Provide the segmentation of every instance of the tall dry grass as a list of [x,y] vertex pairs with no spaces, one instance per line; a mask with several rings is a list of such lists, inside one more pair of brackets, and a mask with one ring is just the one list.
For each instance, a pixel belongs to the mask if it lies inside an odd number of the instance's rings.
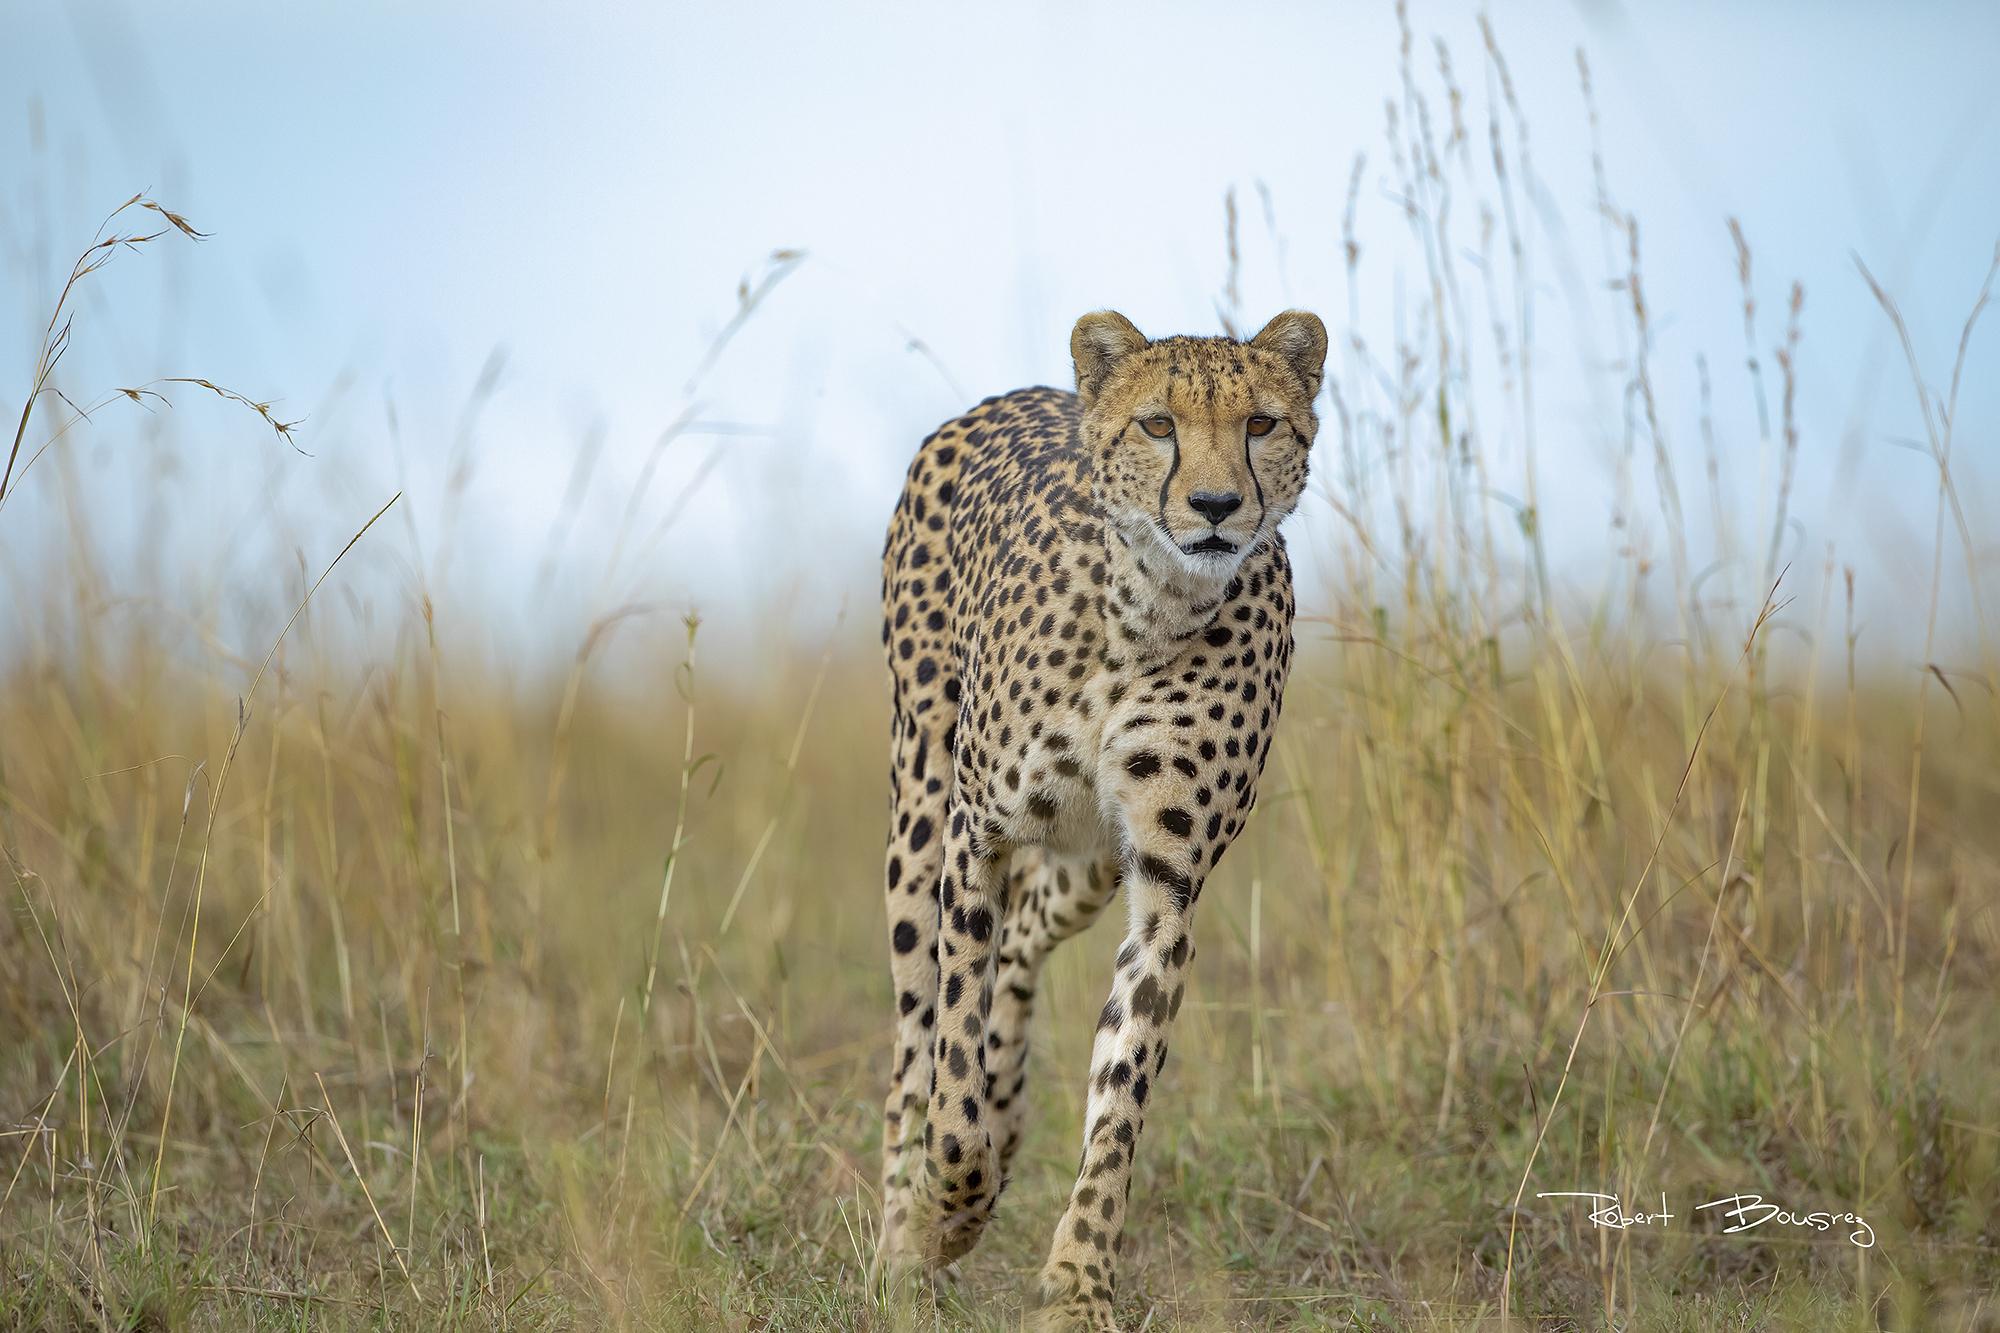
[[[1355,161],[1343,239],[1351,302],[1333,362],[1315,492],[1345,527],[1310,557],[1338,571],[1338,595],[1310,611],[1261,812],[1203,903],[1201,959],[1141,1164],[1124,1314],[1135,1326],[1992,1327],[2000,1225],[1995,880],[2000,864],[1992,645],[1976,625],[1976,667],[1937,662],[1940,598],[1983,574],[1952,475],[1957,384],[1976,369],[1977,297],[1952,367],[1909,367],[1938,492],[1925,639],[1864,658],[1848,557],[1785,561],[1803,305],[1795,290],[1772,327],[1739,231],[1743,348],[1754,401],[1702,404],[1717,563],[1690,548],[1686,512],[1698,490],[1664,424],[1639,221],[1619,211],[1598,155],[1599,260],[1619,313],[1626,547],[1607,550],[1601,586],[1563,587],[1544,552],[1535,331],[1551,233],[1534,222],[1531,144],[1497,40],[1475,54],[1484,100],[1463,91],[1450,52],[1405,34],[1402,89],[1374,155],[1421,259],[1419,317],[1386,343],[1358,304],[1366,163]],[[261,660],[225,652],[213,606],[180,605],[158,620],[113,615],[90,570],[9,589],[0,677],[0,835],[9,868],[0,957],[0,1323],[20,1327],[1012,1327],[1068,1179],[1111,937],[1085,938],[1050,964],[1033,1071],[1034,1125],[991,1238],[941,1300],[865,1289],[889,1014],[878,890],[884,703],[869,616],[760,664],[708,660],[699,623],[638,614],[607,577],[568,669],[544,685],[443,635],[422,561],[383,642],[336,598],[344,549],[325,549],[288,581]],[[1736,1191],[1866,1215],[1877,1245],[1772,1228],[1725,1236],[1692,1205]],[[1743,427],[1778,481],[1752,529],[1722,490],[1714,441]],[[85,414],[56,414],[58,339],[34,369],[20,457],[58,457]],[[1601,1230],[1546,1190],[1612,1190],[1637,1208],[1667,1190],[1679,1226]],[[93,512],[74,471],[6,495],[0,546],[25,503]],[[606,640],[641,631],[660,670],[639,680],[599,669]],[[1241,326],[1234,201],[1221,317]],[[398,539],[394,516],[355,514],[356,550]],[[747,289],[708,366],[769,286]]]

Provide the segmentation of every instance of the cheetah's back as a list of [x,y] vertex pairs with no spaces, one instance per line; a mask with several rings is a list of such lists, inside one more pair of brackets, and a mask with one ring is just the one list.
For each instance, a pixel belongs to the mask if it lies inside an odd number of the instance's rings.
[[1076,394],[1042,386],[990,398],[936,430],[918,449],[891,521],[883,559],[883,641],[893,675],[896,714],[918,717],[943,710],[947,726],[958,699],[958,649],[977,612],[991,612],[984,594],[996,584],[995,573],[1017,558],[1030,558],[1093,519],[1079,430],[1080,408]]

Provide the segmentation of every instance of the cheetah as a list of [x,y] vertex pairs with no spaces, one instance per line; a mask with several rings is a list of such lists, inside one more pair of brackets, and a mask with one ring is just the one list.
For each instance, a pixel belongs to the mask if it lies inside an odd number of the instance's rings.
[[1041,1276],[1042,1327],[1112,1329],[1115,1273],[1144,1109],[1161,1073],[1194,951],[1190,923],[1205,880],[1247,820],[1271,744],[1291,655],[1295,600],[1280,524],[1300,501],[1328,340],[1316,315],[1286,310],[1251,339],[1178,336],[1152,341],[1110,310],[1082,316],[1070,337],[1077,389],[1031,388],[987,399],[922,442],[889,526],[883,562],[884,643],[892,675],[891,793],[885,888],[897,1018],[883,1141],[883,1224],[877,1268],[935,1272],[974,1247],[1005,1185],[1024,1125],[1028,1025],[1039,971],[1053,947],[1089,926],[1122,888],[1128,925],[1094,1040],[1081,1165]]

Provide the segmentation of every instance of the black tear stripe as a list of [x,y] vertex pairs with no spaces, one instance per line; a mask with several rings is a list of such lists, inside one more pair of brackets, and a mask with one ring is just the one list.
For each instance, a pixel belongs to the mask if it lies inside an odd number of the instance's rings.
[[1173,445],[1172,461],[1160,488],[1157,511],[1162,530],[1167,536],[1170,542],[1173,542],[1172,529],[1165,517],[1165,510],[1172,481],[1177,473],[1181,459],[1177,428],[1171,438]]
[[1261,530],[1264,519],[1268,513],[1263,491],[1250,457],[1251,447],[1250,438],[1246,421],[1244,430],[1243,443],[1244,461],[1259,503],[1259,516],[1257,524],[1253,529],[1253,533]]

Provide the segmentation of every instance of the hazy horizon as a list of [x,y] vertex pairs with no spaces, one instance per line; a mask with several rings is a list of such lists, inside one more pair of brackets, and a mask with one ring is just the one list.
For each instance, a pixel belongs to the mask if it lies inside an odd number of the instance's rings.
[[[304,419],[295,454],[240,412],[182,393],[158,416],[115,402],[40,461],[6,511],[0,579],[18,597],[67,545],[57,478],[74,466],[111,589],[170,579],[197,590],[196,607],[243,604],[242,634],[260,642],[306,566],[316,570],[392,492],[406,497],[342,575],[367,601],[413,596],[419,569],[444,612],[501,660],[566,659],[588,620],[630,600],[704,613],[723,645],[750,646],[773,620],[817,640],[845,598],[851,634],[868,635],[880,529],[915,441],[973,399],[1030,383],[1068,384],[1067,329],[1084,309],[1119,307],[1149,333],[1215,331],[1229,278],[1224,198],[1238,208],[1240,318],[1253,326],[1288,303],[1319,309],[1335,333],[1334,381],[1356,388],[1338,349],[1357,331],[1380,358],[1411,337],[1425,260],[1395,193],[1384,102],[1402,101],[1393,9],[1251,7],[1220,23],[1196,7],[1031,9],[1005,17],[793,7],[377,12],[158,11],[88,4],[32,10],[0,68],[18,97],[0,146],[10,313],[0,352],[23,393],[43,319],[70,261],[110,207],[142,187],[214,237],[121,257],[85,290],[60,385],[79,402],[162,375],[202,374]],[[1753,250],[1758,347],[1771,414],[1791,282],[1803,282],[1789,592],[1816,606],[1827,556],[1856,568],[1864,622],[1885,638],[1907,633],[1928,579],[1936,483],[1902,352],[1854,264],[1864,259],[1906,313],[1925,374],[1940,391],[2000,227],[2000,129],[1982,89],[1995,11],[1705,7],[1701,18],[1584,4],[1492,19],[1526,115],[1537,192],[1522,196],[1534,278],[1541,523],[1560,585],[1582,604],[1606,595],[1606,541],[1666,555],[1651,442],[1630,429],[1622,241],[1599,227],[1577,47],[1591,59],[1609,197],[1639,220],[1661,419],[1698,571],[1716,561],[1696,358],[1710,371],[1722,514],[1742,528],[1728,567],[1737,602],[1760,573],[1778,452],[1757,420],[1728,218],[1738,218]],[[1452,132],[1432,32],[1447,42],[1465,130],[1448,170],[1489,174],[1488,116],[1498,85],[1468,6],[1415,6],[1413,67],[1441,142]],[[1987,334],[1973,341],[1960,406],[1954,476],[1972,514],[1989,506],[1997,480],[1984,455],[2000,403]],[[1475,391],[1500,506],[1519,501],[1522,441],[1487,388]],[[1290,530],[1309,610],[1338,571],[1315,567],[1340,520],[1310,500]],[[701,376],[688,385],[777,250],[803,253]],[[1350,292],[1341,243],[1350,178],[1359,154],[1359,287]],[[1483,226],[1466,199],[1450,240],[1476,274]],[[1338,422],[1323,403],[1319,476],[1337,467]],[[638,493],[663,429],[694,420]],[[1811,67],[1798,66],[1788,38],[1813,24]],[[1948,604],[1941,634],[1964,641],[1963,601]],[[620,568],[605,570],[629,509]],[[1613,516],[1622,474],[1634,502]]]

